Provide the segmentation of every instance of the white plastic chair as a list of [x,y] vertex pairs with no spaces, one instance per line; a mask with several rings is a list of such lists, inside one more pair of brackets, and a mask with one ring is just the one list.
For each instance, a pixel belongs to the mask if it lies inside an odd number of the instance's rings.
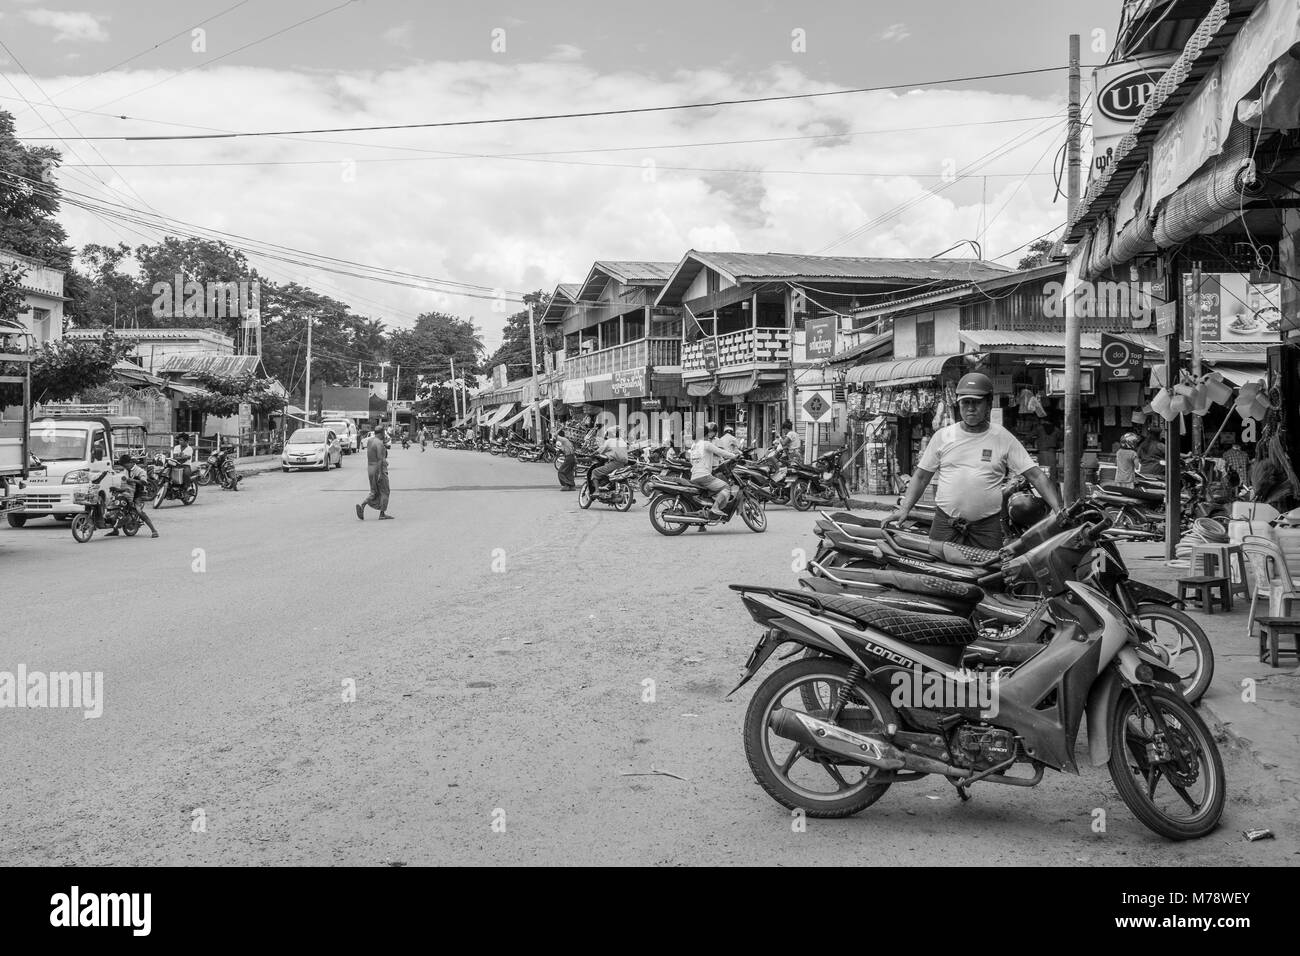
[[1247,535],[1243,540],[1242,547],[1250,565],[1254,587],[1247,624],[1248,634],[1253,633],[1253,621],[1260,596],[1266,596],[1268,601],[1268,617],[1290,617],[1291,602],[1300,600],[1300,589],[1296,588],[1288,568],[1285,556],[1277,544],[1269,538],[1256,535]]

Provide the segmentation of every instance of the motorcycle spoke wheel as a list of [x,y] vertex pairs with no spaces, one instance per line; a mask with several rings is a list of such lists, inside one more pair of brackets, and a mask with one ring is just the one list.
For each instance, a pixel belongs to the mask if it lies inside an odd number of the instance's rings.
[[626,513],[631,507],[633,503],[634,497],[631,486],[626,483],[619,484],[614,493],[613,504],[616,510]]
[[885,695],[865,684],[848,685],[848,664],[827,658],[792,661],[773,672],[753,694],[745,717],[744,736],[746,756],[757,781],[779,804],[817,818],[848,817],[870,806],[880,798],[891,784],[875,782],[880,771],[776,734],[770,723],[777,709],[782,709],[830,721],[830,710],[820,707],[807,708],[805,701],[837,700],[842,690],[848,689],[848,703],[834,723],[865,733],[898,720]]
[[754,499],[746,498],[740,506],[741,516],[745,523],[753,532],[761,533],[767,529],[767,519],[766,512],[761,503]]
[[1209,730],[1187,701],[1173,691],[1162,687],[1125,688],[1120,694],[1111,728],[1109,771],[1122,800],[1146,827],[1163,836],[1176,840],[1200,838],[1212,831],[1218,824],[1225,801],[1225,778],[1221,757]]
[[1213,649],[1208,637],[1194,619],[1176,609],[1156,604],[1139,605],[1135,613],[1142,625],[1154,634],[1157,644],[1169,657],[1166,667],[1180,676],[1180,691],[1189,703],[1197,703],[1209,687],[1214,673]]
[[95,529],[95,520],[91,514],[84,512],[74,516],[71,523],[71,534],[78,543],[85,543],[92,539]]
[[590,508],[593,502],[593,497],[590,484],[584,483],[579,490],[578,499],[579,507],[585,510]]
[[181,497],[182,504],[186,506],[190,505],[196,500],[198,492],[197,486],[191,481],[182,492]]
[[138,516],[133,511],[124,516],[121,525],[122,532],[127,536],[135,536],[141,527],[141,522]]

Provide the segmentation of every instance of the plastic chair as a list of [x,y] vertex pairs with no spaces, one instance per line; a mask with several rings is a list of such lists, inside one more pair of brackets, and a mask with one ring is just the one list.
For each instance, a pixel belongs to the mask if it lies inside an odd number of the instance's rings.
[[1247,623],[1248,634],[1253,633],[1253,623],[1260,596],[1268,596],[1268,617],[1290,617],[1291,601],[1300,600],[1300,589],[1296,588],[1288,568],[1285,556],[1277,544],[1269,538],[1250,534],[1242,541],[1242,548],[1248,559],[1254,581],[1254,587]]

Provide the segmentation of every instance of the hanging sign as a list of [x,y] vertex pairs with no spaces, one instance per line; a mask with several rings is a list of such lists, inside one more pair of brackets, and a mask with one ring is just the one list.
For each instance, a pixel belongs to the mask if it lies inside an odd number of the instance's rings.
[[1119,337],[1103,333],[1101,337],[1101,349],[1100,378],[1101,382],[1137,382],[1141,380],[1144,359],[1142,349]]

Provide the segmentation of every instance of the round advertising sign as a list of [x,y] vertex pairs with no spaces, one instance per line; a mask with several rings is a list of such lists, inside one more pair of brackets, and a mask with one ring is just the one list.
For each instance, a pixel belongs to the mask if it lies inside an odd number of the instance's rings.
[[1104,364],[1112,368],[1124,368],[1129,365],[1131,358],[1131,352],[1129,347],[1126,343],[1115,341],[1109,341],[1101,352],[1101,359]]

